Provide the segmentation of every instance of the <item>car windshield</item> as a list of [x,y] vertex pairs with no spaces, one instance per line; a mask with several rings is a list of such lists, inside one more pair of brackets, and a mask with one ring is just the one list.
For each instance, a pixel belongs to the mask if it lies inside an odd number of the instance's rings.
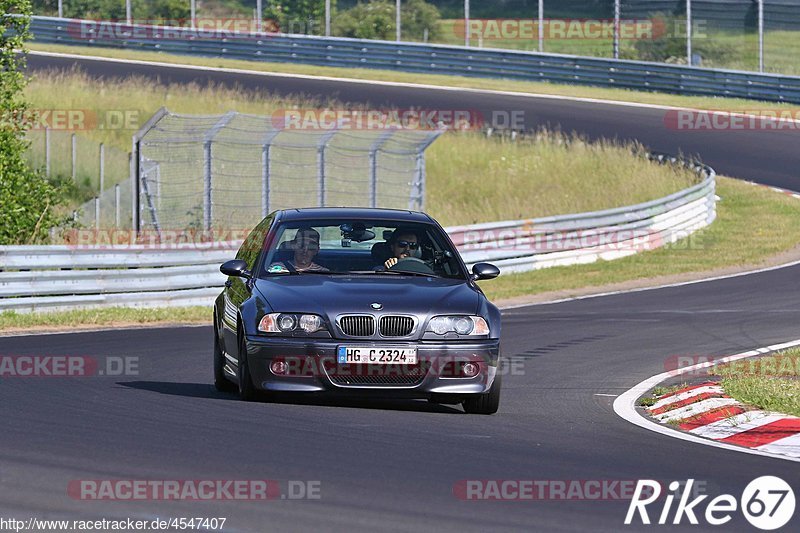
[[307,274],[342,275],[403,275],[430,276],[462,279],[466,277],[457,252],[451,245],[443,231],[435,224],[409,223],[387,220],[296,220],[283,222],[278,225],[260,264],[259,277]]

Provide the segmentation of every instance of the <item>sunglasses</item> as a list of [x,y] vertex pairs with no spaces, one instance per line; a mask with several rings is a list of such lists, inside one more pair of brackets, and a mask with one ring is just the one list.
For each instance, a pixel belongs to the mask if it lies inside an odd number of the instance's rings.
[[400,241],[396,241],[395,245],[401,248],[408,248],[412,250],[416,250],[419,246],[419,242],[412,242],[404,240],[398,240]]

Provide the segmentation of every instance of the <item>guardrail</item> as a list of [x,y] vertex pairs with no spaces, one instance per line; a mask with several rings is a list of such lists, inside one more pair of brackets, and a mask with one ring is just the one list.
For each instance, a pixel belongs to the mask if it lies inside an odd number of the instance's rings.
[[[30,311],[67,309],[80,307],[209,305],[220,291],[226,278],[218,270],[219,264],[235,256],[238,242],[207,244],[214,249],[199,249],[193,245],[155,247],[142,245],[96,247],[62,245],[58,246],[0,246],[0,263],[6,271],[0,272],[0,310]],[[506,272],[519,272],[560,265],[567,265],[614,259],[672,243],[711,223],[715,217],[715,172],[709,167],[692,165],[702,177],[702,183],[657,200],[632,206],[588,213],[446,228],[467,264],[490,260]],[[656,155],[662,163],[676,163],[674,159]]]
[[[33,17],[32,26],[35,41],[49,43],[95,47],[110,47],[245,60],[303,63],[330,66],[368,68],[410,72],[539,81],[665,92],[686,95],[724,96],[758,100],[800,103],[800,77],[634,61],[495,49],[483,49],[454,46],[281,34],[262,34],[257,37],[244,34],[222,39],[185,38],[188,29],[128,25],[124,23],[43,17]],[[193,36],[203,36],[198,31]]]

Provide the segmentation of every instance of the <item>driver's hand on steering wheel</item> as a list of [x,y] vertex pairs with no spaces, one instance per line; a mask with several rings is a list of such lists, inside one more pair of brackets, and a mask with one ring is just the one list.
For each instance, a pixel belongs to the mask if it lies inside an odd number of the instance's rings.
[[398,258],[394,257],[387,259],[384,264],[386,269],[388,269],[395,265],[399,260]]

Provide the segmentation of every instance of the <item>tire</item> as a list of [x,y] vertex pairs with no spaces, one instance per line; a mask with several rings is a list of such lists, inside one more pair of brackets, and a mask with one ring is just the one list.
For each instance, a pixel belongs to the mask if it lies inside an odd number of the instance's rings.
[[244,338],[241,336],[239,344],[238,386],[239,398],[244,401],[253,401],[257,399],[258,392],[252,382],[247,356],[246,345]]
[[222,392],[233,392],[236,390],[236,386],[227,378],[224,372],[225,358],[220,346],[217,331],[215,326],[214,331],[213,351],[214,377],[214,385],[217,391]]
[[491,415],[497,412],[499,406],[501,386],[501,374],[497,373],[489,392],[477,395],[464,401],[462,405],[466,413],[471,414]]

